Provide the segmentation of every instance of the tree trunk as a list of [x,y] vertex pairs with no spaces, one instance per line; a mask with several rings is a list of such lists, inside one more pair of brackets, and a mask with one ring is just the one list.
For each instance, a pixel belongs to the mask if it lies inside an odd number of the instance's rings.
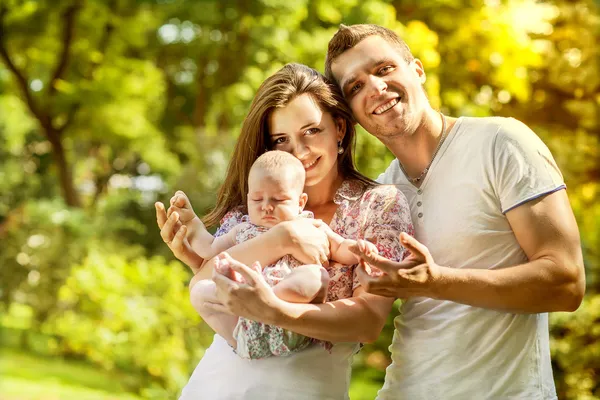
[[53,154],[58,170],[58,176],[64,200],[65,200],[66,204],[72,207],[80,207],[81,203],[77,192],[75,188],[71,167],[66,157],[65,151],[58,132],[53,127],[45,127],[46,134],[52,146]]

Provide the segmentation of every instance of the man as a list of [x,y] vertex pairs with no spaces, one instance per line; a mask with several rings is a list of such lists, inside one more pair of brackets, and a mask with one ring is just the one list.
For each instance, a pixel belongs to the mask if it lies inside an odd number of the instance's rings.
[[356,250],[367,263],[386,272],[382,277],[371,277],[363,265],[357,270],[362,284],[369,293],[406,299],[395,322],[396,330],[391,348],[393,362],[387,369],[385,383],[377,399],[556,399],[550,359],[547,311],[576,311],[584,295],[585,281],[578,229],[566,193],[562,177],[548,149],[528,127],[511,118],[449,118],[431,108],[423,88],[426,76],[422,63],[414,58],[405,42],[392,31],[375,25],[342,26],[330,41],[326,63],[326,74],[338,83],[358,122],[387,146],[396,158],[379,178],[380,183],[399,185],[409,201],[417,240],[403,234],[400,241],[413,253],[405,262],[395,263],[373,254],[366,254],[363,246]]

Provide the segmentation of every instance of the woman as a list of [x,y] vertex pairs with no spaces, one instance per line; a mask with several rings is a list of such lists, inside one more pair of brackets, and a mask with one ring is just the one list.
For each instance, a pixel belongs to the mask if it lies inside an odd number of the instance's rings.
[[[289,152],[302,161],[306,171],[305,191],[308,195],[307,209],[341,236],[357,240],[367,238],[376,244],[380,253],[391,260],[401,260],[405,253],[399,242],[399,232],[413,232],[407,203],[403,195],[393,186],[378,186],[358,172],[353,164],[352,151],[355,137],[354,122],[338,88],[313,69],[299,64],[288,64],[264,82],[259,89],[246,118],[214,210],[204,218],[207,226],[221,222],[217,235],[222,235],[241,221],[245,211],[248,172],[255,159],[266,150],[275,149]],[[277,322],[279,326],[318,339],[335,343],[329,349],[316,345],[293,355],[256,360],[239,359],[222,337],[216,335],[183,391],[181,399],[347,399],[352,355],[360,348],[358,343],[376,340],[391,309],[393,299],[375,296],[364,292],[354,277],[354,268],[331,268],[328,304],[294,304],[275,299],[268,285],[261,285],[259,291],[251,291],[243,306],[247,316],[265,323]],[[328,239],[318,227],[319,223],[303,219],[278,224],[263,235],[233,247],[228,252],[233,259],[248,265],[256,261],[263,265],[271,264],[288,253],[305,263],[327,263]],[[190,286],[199,280],[211,277],[216,259],[202,261],[192,251],[182,234],[176,214],[167,215],[163,205],[157,202],[157,218],[163,239],[179,259],[187,263],[196,272]],[[216,273],[216,281],[225,277]]]

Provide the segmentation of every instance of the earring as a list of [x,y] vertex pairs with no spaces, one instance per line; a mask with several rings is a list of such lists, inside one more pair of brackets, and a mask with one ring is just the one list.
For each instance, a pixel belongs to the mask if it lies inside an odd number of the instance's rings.
[[344,148],[342,146],[342,141],[338,141],[338,151],[337,151],[339,155],[343,154],[344,152]]

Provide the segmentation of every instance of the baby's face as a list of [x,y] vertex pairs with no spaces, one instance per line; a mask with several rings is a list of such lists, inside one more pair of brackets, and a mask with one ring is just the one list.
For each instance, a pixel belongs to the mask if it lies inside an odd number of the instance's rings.
[[297,184],[288,179],[284,176],[272,176],[275,174],[267,174],[260,170],[252,172],[249,177],[248,209],[248,213],[250,220],[253,224],[267,227],[271,227],[280,222],[291,220],[298,216],[303,209],[306,202],[306,194],[297,188]]

